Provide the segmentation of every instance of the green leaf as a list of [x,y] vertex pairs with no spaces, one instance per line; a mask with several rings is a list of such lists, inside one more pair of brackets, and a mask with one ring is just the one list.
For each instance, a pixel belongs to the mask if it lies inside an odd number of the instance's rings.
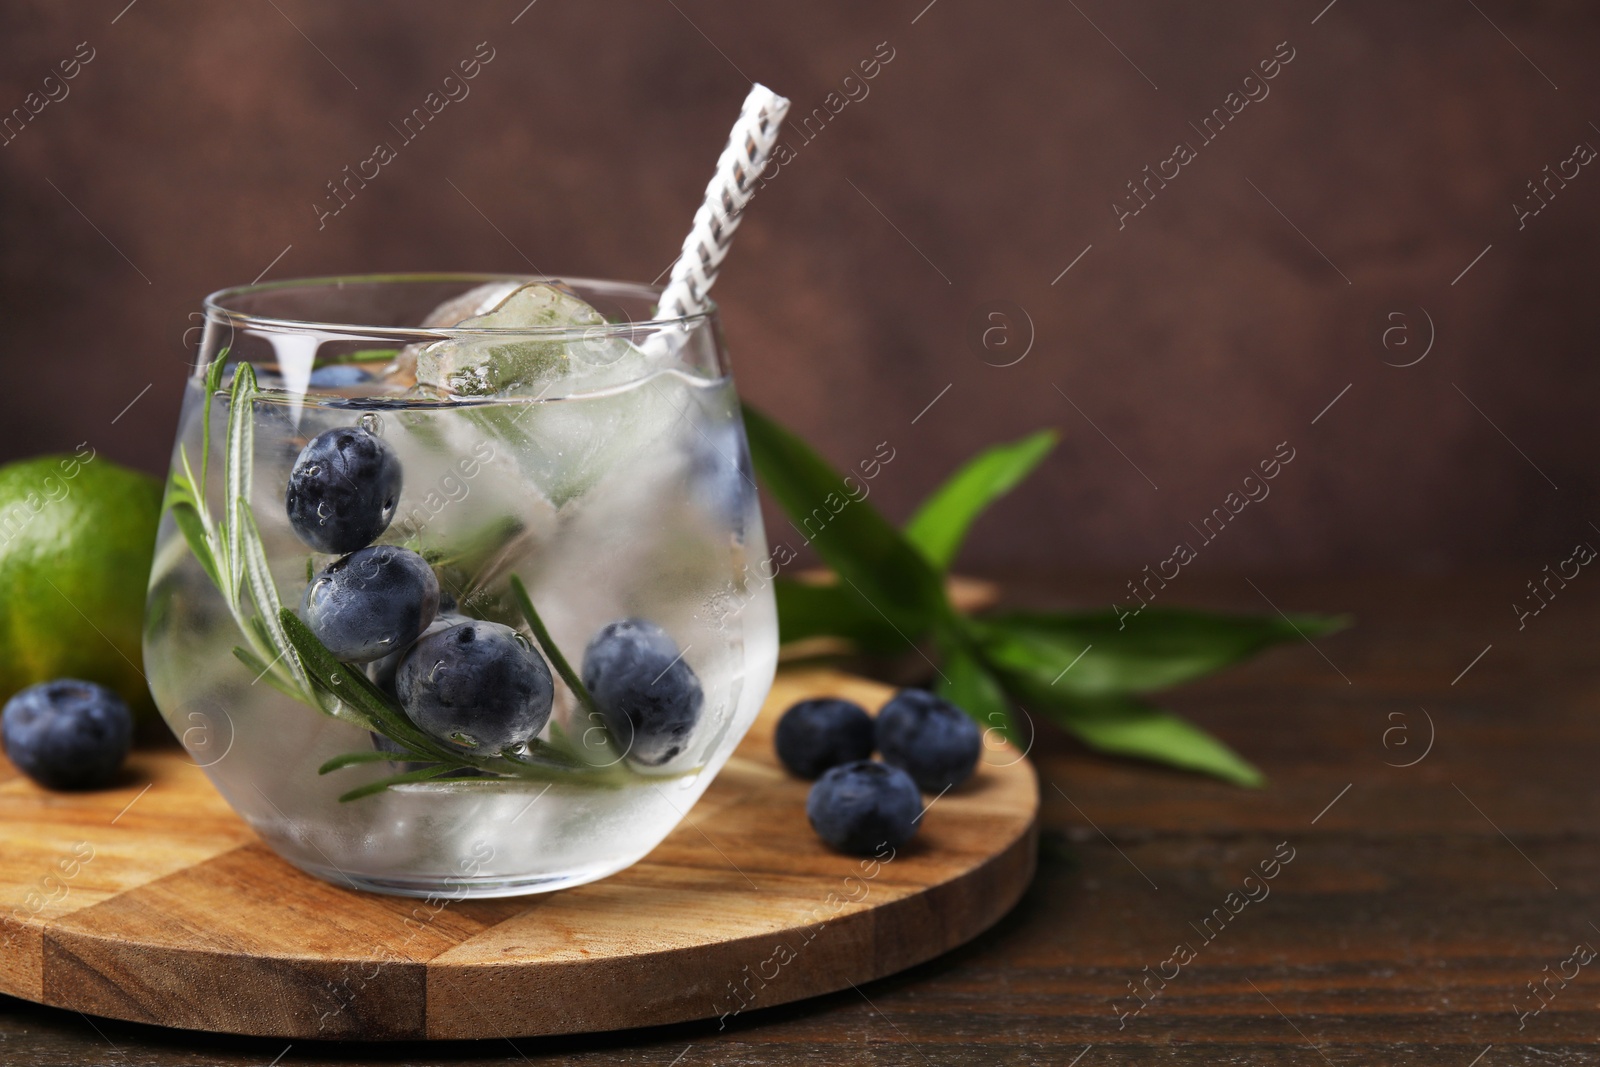
[[199,480],[195,485],[198,500],[203,504],[208,479],[209,457],[211,437],[211,405],[220,388],[229,348],[225,347],[219,353],[207,370],[204,380],[204,393],[201,413],[202,429],[201,466]]
[[441,548],[425,545],[421,538],[417,539],[419,551],[433,567],[458,570],[469,579],[480,573],[504,553],[506,545],[526,529],[524,521],[514,515],[500,515],[467,531],[451,531],[448,552]]
[[412,724],[381,690],[371,683],[364,671],[345,665],[333,657],[301,619],[286,607],[279,612],[280,627],[285,636],[286,645],[297,653],[308,675],[319,687],[366,720],[365,728],[379,732],[410,749],[459,764],[459,760]]
[[228,584],[223,592],[230,604],[236,603],[245,569],[242,541],[245,533],[244,516],[248,516],[253,473],[253,402],[256,391],[256,382],[253,367],[248,363],[239,363],[236,369],[230,397],[224,477],[225,486],[222,520],[226,527],[224,559],[220,561]]
[[190,503],[199,511],[204,505],[204,486],[197,485],[188,457],[186,448],[181,442],[178,448],[179,458],[183,473],[173,472],[167,491],[165,506],[170,507],[172,501],[182,501]]
[[[163,512],[180,503],[194,507],[197,497],[191,479],[185,474],[174,471],[165,490],[163,502]],[[184,448],[179,445],[180,463],[187,467],[187,459]]]
[[1051,694],[1094,696],[1146,692],[1173,686],[1215,671],[1277,643],[1332,633],[1348,624],[1343,618],[1303,614],[1284,617],[1219,614],[1179,609],[1147,609],[1136,615],[1019,612],[972,620],[971,627],[985,659],[1023,700],[1050,699]]
[[265,682],[284,695],[297,701],[305,701],[304,694],[295,690],[290,684],[271,671],[270,667],[256,653],[237,645],[233,650],[234,656],[250,670],[253,678]]
[[843,584],[822,585],[779,578],[774,581],[781,640],[785,643],[821,636],[840,637],[848,640],[864,653],[887,655],[906,650],[906,640],[887,620],[853,589]]
[[587,688],[555,642],[534,606],[524,584],[518,575],[512,575],[508,581],[518,607],[551,664],[583,709],[587,721],[591,724],[591,728],[598,726],[603,730],[604,719]]
[[905,536],[940,571],[947,569],[956,555],[973,521],[996,500],[1020,484],[1050,452],[1058,441],[1058,433],[1046,429],[1014,442],[992,447],[980,453],[961,467],[924,502],[905,527]]
[[438,764],[430,767],[409,771],[382,778],[344,793],[338,798],[341,803],[349,802],[382,792],[394,786],[425,781],[449,772],[454,768],[444,764]]
[[369,750],[342,754],[329,759],[318,768],[318,775],[324,775],[351,766],[380,762],[392,762],[407,761],[407,755],[417,756],[416,761],[423,761],[427,759],[423,754],[398,753],[376,750]]
[[994,730],[1011,743],[1025,749],[1031,743],[1031,738],[1023,737],[1015,725],[1009,701],[999,682],[974,653],[962,643],[953,642],[945,649],[935,691],[945,699],[959,707],[987,731]]
[[392,361],[398,354],[399,350],[395,348],[375,348],[356,350],[342,355],[329,358],[317,358],[313,364],[317,368],[336,365],[385,361]]
[[169,507],[178,528],[190,549],[214,585],[221,586],[220,574],[201,520],[193,505],[184,500],[169,500]]
[[1074,700],[1071,705],[1050,707],[1052,717],[1091,748],[1108,754],[1152,761],[1213,776],[1241,786],[1259,788],[1267,781],[1261,772],[1212,735],[1172,713],[1130,697],[1111,696],[1090,700]]
[[304,688],[304,700],[313,701],[309,678],[295,649],[288,641],[280,620],[282,608],[253,514],[247,503],[241,501],[234,522],[241,528],[235,539],[240,551],[241,561],[252,599],[256,606],[259,619],[268,636],[271,647],[279,650],[281,659],[288,667],[291,677]]
[[787,514],[798,531],[839,576],[842,584],[854,589],[910,642],[953,619],[940,579],[924,558],[866,500],[854,497],[839,474],[800,439],[746,404],[743,410],[752,458],[761,480]]
[[524,584],[518,576],[512,575],[508,581],[518,607],[534,634],[545,654],[560,676],[586,711],[597,712],[597,708],[591,695],[555,642],[534,606]]

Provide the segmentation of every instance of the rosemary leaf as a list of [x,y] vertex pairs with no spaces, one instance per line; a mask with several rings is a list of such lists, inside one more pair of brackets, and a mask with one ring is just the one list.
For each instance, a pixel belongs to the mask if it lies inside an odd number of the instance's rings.
[[[185,473],[174,473],[165,494],[164,501],[164,509],[169,509],[176,504],[183,503],[194,506],[196,499],[196,492],[192,483]],[[186,456],[180,456],[186,467]],[[180,445],[180,454],[184,451]]]
[[584,684],[559,649],[532,603],[524,584],[518,576],[511,575],[509,582],[516,603],[550,662],[586,711],[592,715],[598,715],[598,709]]
[[302,620],[288,609],[282,609],[278,617],[288,645],[294,648],[310,678],[321,688],[359,716],[365,728],[381,734],[412,752],[459,767],[472,767],[506,773],[513,767],[508,761],[494,757],[480,757],[447,748],[415,726],[399,707],[368,679],[364,671],[340,662],[326,649]]
[[240,362],[235,372],[229,404],[227,455],[224,476],[224,502],[223,515],[226,526],[227,559],[225,565],[230,586],[225,592],[236,603],[245,573],[243,541],[246,533],[245,516],[249,515],[253,462],[253,402],[257,389],[253,366]]
[[400,349],[392,348],[372,348],[356,350],[337,357],[316,359],[314,366],[319,369],[324,367],[348,364],[354,364],[394,360]]
[[425,781],[449,772],[452,768],[443,764],[407,772],[383,778],[345,793],[338,798],[341,803],[349,802],[385,791],[393,786]]
[[290,609],[280,608],[278,619],[287,646],[294,649],[312,681],[359,716],[365,729],[378,730],[378,724],[393,716],[396,712],[388,706],[387,698],[368,683],[363,673],[340,662],[332,656],[306,625]]
[[305,690],[305,699],[313,699],[309,678],[294,647],[289,643],[279,620],[283,611],[265,554],[259,531],[247,502],[239,500],[234,523],[241,528],[236,536],[252,599],[257,609],[257,617],[268,635],[270,645],[278,650],[280,659],[286,663],[292,677]]
[[[585,718],[593,728],[599,728],[605,740],[600,747],[608,754],[616,757],[603,764],[597,764],[584,758],[581,752],[554,722],[551,729],[552,744],[546,745],[546,749],[567,756],[574,756],[586,765],[607,767],[617,764],[622,756],[614,751],[609,732],[604,729],[604,721],[594,700],[579,676],[562,653],[537,612],[525,587],[519,576],[511,575],[509,582],[514,600],[550,662],[583,709]],[[588,729],[582,736],[587,737]]]
[[429,760],[420,754],[395,753],[376,750],[347,753],[331,758],[318,768],[318,775],[324,775],[346,767],[369,763],[393,761],[407,761],[407,755],[414,755],[418,758],[410,762],[420,761],[434,763],[439,761]]
[[255,653],[241,646],[236,646],[233,650],[233,655],[250,670],[257,681],[265,681],[279,692],[294,700],[303,701],[305,696],[298,692],[271,670],[270,666],[262,661]]
[[[229,348],[224,347],[207,370],[205,381],[201,415],[202,427],[201,468],[198,483],[194,479],[192,471],[189,472],[191,482],[197,486],[202,494],[208,482],[208,472],[211,435],[211,406],[214,398],[220,389]],[[184,460],[187,467],[187,456]],[[203,496],[199,497],[203,503]]]
[[185,500],[169,500],[169,507],[178,528],[192,552],[214,585],[221,586],[220,574],[200,516],[192,504]]

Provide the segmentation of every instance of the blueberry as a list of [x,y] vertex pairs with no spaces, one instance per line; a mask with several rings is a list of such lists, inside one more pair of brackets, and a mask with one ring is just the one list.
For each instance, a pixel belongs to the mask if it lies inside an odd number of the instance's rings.
[[958,708],[929,691],[903,688],[879,712],[876,723],[876,741],[883,760],[908,772],[923,792],[940,793],[966,780],[973,772],[981,752],[981,734],[976,723]]
[[656,624],[636,618],[609,623],[591,640],[585,652],[581,679],[593,698],[609,733],[629,759],[646,766],[661,766],[681,754],[699,718],[704,698],[701,683],[671,637]]
[[301,612],[309,628],[337,659],[348,662],[371,662],[412,644],[435,618],[439,600],[439,584],[431,568],[419,554],[403,548],[386,545],[359,550],[336,561],[318,574],[306,591]]
[[309,377],[308,386],[316,388],[342,388],[355,386],[372,380],[373,376],[361,367],[350,364],[334,364],[313,370]]
[[316,435],[300,453],[290,473],[285,506],[294,531],[305,543],[323,552],[345,554],[369,545],[388,527],[397,509],[402,483],[401,465],[394,451],[378,437],[362,427],[339,427]]
[[112,691],[94,683],[70,679],[61,679],[24,688],[5,705],[0,731],[8,757],[23,772],[38,783],[52,789],[85,789],[108,785],[125,760],[131,744],[132,716],[124,701]]
[[793,774],[813,780],[831,767],[871,757],[875,744],[873,720],[860,705],[841,699],[824,698],[802,701],[789,708],[780,719],[774,737],[777,756]]
[[526,636],[510,627],[495,623],[472,620],[431,633],[418,641],[402,661],[396,676],[397,694],[409,718],[422,730],[441,740],[492,755],[531,742],[550,719],[554,693],[551,673]]
[[[401,662],[414,643],[412,642],[367,664],[367,676],[384,692],[392,697],[396,696],[396,675]],[[441,593],[438,612],[418,640],[433,633],[471,620],[467,616],[454,612],[455,603],[453,598],[447,598],[447,594]]]
[[714,424],[696,437],[691,452],[690,478],[691,494],[723,525],[738,534],[743,533],[745,515],[756,492],[745,442],[738,422],[731,420]]
[[831,768],[811,787],[806,808],[808,819],[816,833],[833,848],[855,855],[872,855],[885,845],[896,849],[909,840],[918,829],[922,804],[916,783],[902,770],[875,760],[860,760]]

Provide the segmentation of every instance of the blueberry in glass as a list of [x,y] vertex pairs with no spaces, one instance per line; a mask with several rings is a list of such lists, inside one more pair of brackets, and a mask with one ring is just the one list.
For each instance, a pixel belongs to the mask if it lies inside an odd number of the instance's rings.
[[408,717],[420,728],[439,740],[488,755],[514,750],[532,741],[550,719],[554,690],[551,672],[526,636],[511,627],[491,622],[471,620],[426,635],[403,658],[395,678],[397,695]]
[[383,545],[359,550],[334,562],[317,574],[303,596],[302,616],[310,629],[335,658],[345,662],[365,663],[380,659],[411,644],[421,635],[437,614],[440,592],[437,578],[428,563],[417,553],[395,546]]
[[325,553],[346,554],[369,545],[389,527],[398,505],[402,483],[401,463],[393,450],[381,438],[359,425],[328,430],[310,439],[291,468],[285,499],[287,513],[297,537],[312,547]]
[[584,657],[581,680],[590,693],[613,740],[628,759],[642,766],[661,766],[682,754],[699,718],[703,702],[702,684],[671,637],[655,623],[635,618],[609,623],[589,642]]

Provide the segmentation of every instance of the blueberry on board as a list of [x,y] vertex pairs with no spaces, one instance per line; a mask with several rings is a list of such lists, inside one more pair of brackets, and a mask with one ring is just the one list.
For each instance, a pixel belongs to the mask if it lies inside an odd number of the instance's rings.
[[301,616],[319,640],[339,661],[364,663],[380,659],[413,643],[436,617],[439,599],[439,584],[431,568],[419,554],[397,546],[383,545],[363,549],[341,558],[320,572],[305,592]]
[[285,498],[288,517],[297,536],[309,546],[327,553],[347,554],[370,544],[389,526],[398,505],[402,482],[401,464],[392,448],[365,428],[353,426],[333,428],[312,438],[298,456],[291,471]]
[[981,753],[982,735],[976,723],[960,709],[932,693],[916,689],[902,689],[879,711],[876,722],[876,741],[883,761],[906,770],[922,791],[936,794],[958,785],[971,775]]
[[775,747],[780,761],[793,773],[803,778],[814,779],[833,766],[870,757],[875,746],[874,727],[872,720],[865,710],[853,702],[834,698],[821,698],[798,702],[789,708],[780,719],[774,734]]
[[373,380],[373,375],[361,367],[351,364],[335,364],[314,369],[309,377],[308,385],[315,388],[342,388],[355,386]]
[[627,758],[643,766],[660,766],[681,755],[696,724],[704,701],[701,683],[671,637],[655,623],[635,618],[606,624],[586,647],[581,678],[600,712],[607,731]]
[[873,855],[885,845],[895,849],[908,842],[918,829],[923,804],[916,783],[902,770],[875,760],[860,760],[830,768],[811,788],[806,805],[807,817],[816,833],[831,847],[853,855]]
[[112,691],[94,683],[72,679],[59,679],[23,689],[8,701],[0,718],[0,736],[11,762],[36,782],[51,789],[83,789],[101,787],[110,782],[129,753],[133,717],[123,700]]
[[429,634],[417,642],[402,660],[396,676],[396,691],[407,716],[421,729],[440,740],[486,754],[496,754],[532,741],[550,719],[554,690],[550,671],[527,637],[513,628],[496,623],[471,620]]

